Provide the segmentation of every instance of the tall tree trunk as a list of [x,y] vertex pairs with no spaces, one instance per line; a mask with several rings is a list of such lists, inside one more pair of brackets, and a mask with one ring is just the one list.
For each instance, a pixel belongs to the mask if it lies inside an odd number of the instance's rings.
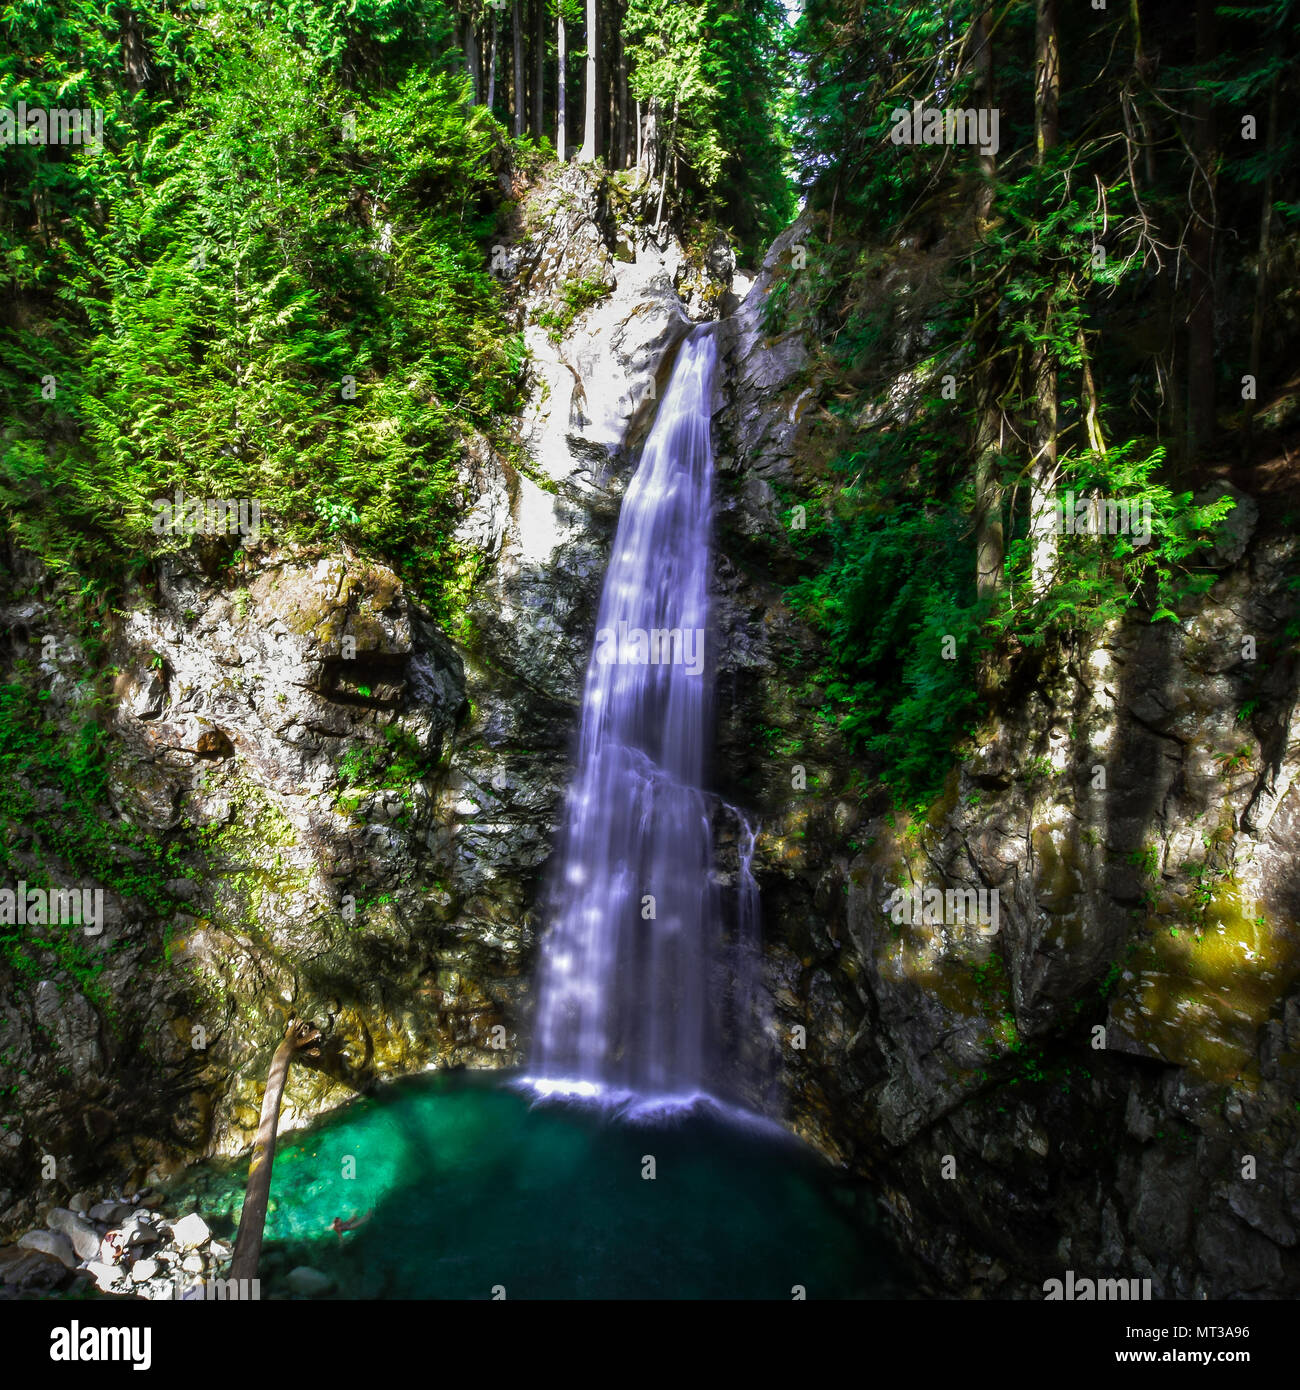
[[[1030,439],[1033,452],[1029,473],[1032,590],[1038,596],[1050,587],[1055,569],[1057,545],[1054,492],[1058,479],[1058,359],[1049,340],[1035,348],[1031,357],[1032,384],[1036,400],[1036,416]],[[1035,127],[1035,163],[1042,169],[1059,140],[1060,76],[1056,0],[1036,0]],[[1040,332],[1046,335],[1054,331],[1054,297],[1050,289],[1041,301]]]
[[[1248,371],[1254,381],[1257,395],[1262,364],[1262,354],[1274,194],[1274,177],[1273,160],[1275,151],[1278,113],[1278,78],[1275,72],[1270,83],[1265,149],[1266,169],[1263,191],[1257,261],[1255,297],[1253,310]],[[1245,422],[1243,446],[1243,458],[1249,458],[1253,420],[1258,401],[1253,399],[1245,402]]]
[[464,19],[464,49],[466,56],[466,62],[471,84],[471,99],[473,104],[480,104],[482,99],[482,86],[479,56],[479,48],[474,18],[472,14],[467,14]]
[[513,129],[517,139],[523,136],[525,127],[526,98],[524,88],[523,36],[521,25],[521,9],[520,0],[513,0],[512,13],[514,113]]
[[495,104],[499,22],[498,14],[494,9],[491,25],[490,57],[488,75],[487,98],[486,104],[490,112],[494,110]]
[[533,0],[534,20],[534,76],[533,99],[533,134],[539,138],[544,134],[544,98],[546,42],[545,19],[545,0]]
[[[1001,396],[1006,383],[998,352],[997,314],[999,298],[996,290],[990,290],[977,303],[976,361],[975,518],[977,597],[993,597],[1002,585],[1005,543],[999,463],[1003,437]],[[992,109],[994,102],[994,76],[991,40],[992,9],[983,9],[974,19],[973,56],[980,105]],[[980,236],[988,234],[996,198],[996,155],[980,151],[981,184],[977,198],[977,217]]]
[[272,1058],[250,1162],[249,1175],[229,1277],[236,1279],[257,1278],[269,1197],[280,1108],[290,1065],[295,1055],[306,1048],[308,1055],[319,1055],[320,1032],[306,1022],[293,1021]]
[[644,172],[640,177],[651,184],[658,166],[659,128],[657,98],[652,97],[645,105],[640,131],[642,136],[638,167],[644,162]]
[[556,147],[558,160],[565,162],[568,157],[567,146],[566,75],[567,45],[563,13],[557,4],[557,130]]
[[617,132],[617,149],[612,153],[619,169],[626,169],[629,162],[629,132],[628,125],[629,103],[627,57],[623,39],[622,20],[625,6],[619,5],[614,16],[616,31],[616,80],[617,102],[616,124]]
[[674,96],[672,118],[668,140],[660,152],[662,168],[655,224],[656,235],[662,229],[667,184],[669,175],[669,153],[675,146],[678,110],[678,98]]
[[598,0],[586,0],[586,39],[587,51],[585,81],[585,119],[583,143],[578,158],[580,162],[593,163],[600,151],[599,129],[600,93],[599,81],[600,71],[600,37],[598,15]]
[[[1187,240],[1189,271],[1188,352],[1188,442],[1193,455],[1211,443],[1216,423],[1214,340],[1215,289],[1213,277],[1216,157],[1213,103],[1202,82],[1198,84],[1195,92],[1192,147],[1199,168],[1194,173],[1190,226]],[[1214,0],[1196,0],[1196,59],[1203,72],[1215,55]]]

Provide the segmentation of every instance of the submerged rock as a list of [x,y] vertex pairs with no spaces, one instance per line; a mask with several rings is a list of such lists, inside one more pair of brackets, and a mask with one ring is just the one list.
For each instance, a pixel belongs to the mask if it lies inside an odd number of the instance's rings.
[[296,1266],[285,1277],[285,1284],[293,1294],[302,1297],[318,1297],[329,1293],[334,1287],[334,1280],[326,1274],[307,1266]]

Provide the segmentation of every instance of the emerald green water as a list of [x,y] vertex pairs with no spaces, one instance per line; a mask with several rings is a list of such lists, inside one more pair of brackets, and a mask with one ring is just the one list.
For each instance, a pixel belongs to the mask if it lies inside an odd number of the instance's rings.
[[[812,1298],[897,1297],[900,1292],[873,1231],[870,1198],[860,1187],[839,1182],[827,1164],[793,1140],[749,1131],[695,1112],[669,1125],[626,1125],[587,1109],[531,1103],[493,1077],[439,1074],[402,1081],[335,1111],[310,1129],[283,1136],[277,1152],[261,1274],[263,1298],[284,1292],[283,1275],[296,1264],[308,1264],[337,1280],[336,1297],[376,1299],[491,1298],[501,1285],[507,1298],[790,1298],[797,1284]],[[228,1238],[237,1221],[246,1169],[243,1163],[191,1170],[172,1193]],[[329,1224],[374,1209],[368,1222],[339,1241]],[[647,1157],[654,1157],[655,1178],[644,1178]]]

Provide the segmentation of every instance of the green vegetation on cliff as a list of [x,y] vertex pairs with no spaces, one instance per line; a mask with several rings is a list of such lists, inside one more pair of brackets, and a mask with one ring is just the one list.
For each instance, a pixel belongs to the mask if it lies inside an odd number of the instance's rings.
[[[930,7],[848,0],[808,0],[796,34],[801,66],[796,124],[808,199],[807,268],[788,267],[772,296],[771,331],[798,329],[821,347],[816,368],[841,427],[842,449],[826,486],[822,556],[793,593],[830,639],[829,695],[842,725],[901,794],[923,799],[934,792],[988,690],[1032,668],[1046,639],[1094,629],[1133,607],[1162,622],[1178,615],[1180,595],[1209,586],[1197,552],[1232,505],[1202,490],[1231,476],[1248,485],[1268,446],[1263,405],[1280,397],[1300,322],[1268,289],[1297,253],[1299,106],[1293,101],[1298,37],[1294,0],[1243,7],[1145,2],[1099,10],[1051,3],[994,8],[975,0]],[[1053,515],[1067,492],[1125,500],[1150,520],[1151,537],[1058,535]],[[956,110],[984,116],[973,142],[948,137],[947,117]]]

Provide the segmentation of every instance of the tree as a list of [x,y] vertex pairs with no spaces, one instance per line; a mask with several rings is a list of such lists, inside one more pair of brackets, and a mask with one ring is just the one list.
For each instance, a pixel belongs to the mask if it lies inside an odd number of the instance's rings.
[[490,31],[490,57],[489,61],[486,104],[490,112],[495,109],[495,101],[499,24],[499,9],[494,5]]
[[319,1056],[321,1033],[307,1022],[295,1020],[290,1022],[284,1038],[275,1051],[269,1071],[256,1135],[251,1155],[248,1180],[229,1277],[236,1279],[252,1279],[257,1277],[270,1192],[279,1114],[284,1090],[292,1060],[300,1051],[309,1056]]
[[524,135],[526,106],[525,92],[523,45],[523,38],[520,0],[512,0],[513,78],[513,131],[517,139]]
[[540,138],[544,132],[544,101],[546,46],[546,0],[533,0],[533,20],[534,72],[532,129],[535,136]]
[[[1058,479],[1058,362],[1053,337],[1055,330],[1055,297],[1050,285],[1039,298],[1039,341],[1031,353],[1031,371],[1035,416],[1030,435],[1029,495],[1032,583],[1035,595],[1046,594],[1054,574],[1056,546],[1054,492]],[[1056,0],[1036,0],[1035,111],[1035,163],[1045,184],[1059,136],[1060,71]]]
[[1197,83],[1189,144],[1195,164],[1187,239],[1188,273],[1188,448],[1192,455],[1204,449],[1213,437],[1216,422],[1215,399],[1215,290],[1214,273],[1217,166],[1216,138],[1213,99],[1208,83],[1216,52],[1214,0],[1196,0],[1195,19],[1196,61],[1204,79]]
[[566,74],[567,52],[563,0],[557,2],[557,125],[556,148],[558,158],[562,163],[568,159],[566,129]]
[[463,48],[466,59],[466,67],[470,82],[471,100],[472,104],[479,104],[482,100],[482,83],[480,69],[480,52],[477,36],[475,15],[472,8],[465,12],[462,19]]
[[[976,431],[973,443],[975,459],[974,469],[977,597],[990,598],[1001,586],[1005,545],[999,472],[1004,428],[1001,396],[1006,384],[998,347],[998,295],[995,287],[989,287],[979,302],[975,341]],[[979,8],[972,19],[972,58],[980,104],[991,110],[994,106],[994,74],[991,32],[992,8]],[[991,224],[996,196],[997,160],[992,150],[980,150],[980,182],[975,213],[978,235],[987,236]]]
[[586,0],[586,43],[585,108],[584,139],[578,158],[580,162],[589,163],[594,162],[601,150],[600,137],[600,61],[600,40],[598,0]]

